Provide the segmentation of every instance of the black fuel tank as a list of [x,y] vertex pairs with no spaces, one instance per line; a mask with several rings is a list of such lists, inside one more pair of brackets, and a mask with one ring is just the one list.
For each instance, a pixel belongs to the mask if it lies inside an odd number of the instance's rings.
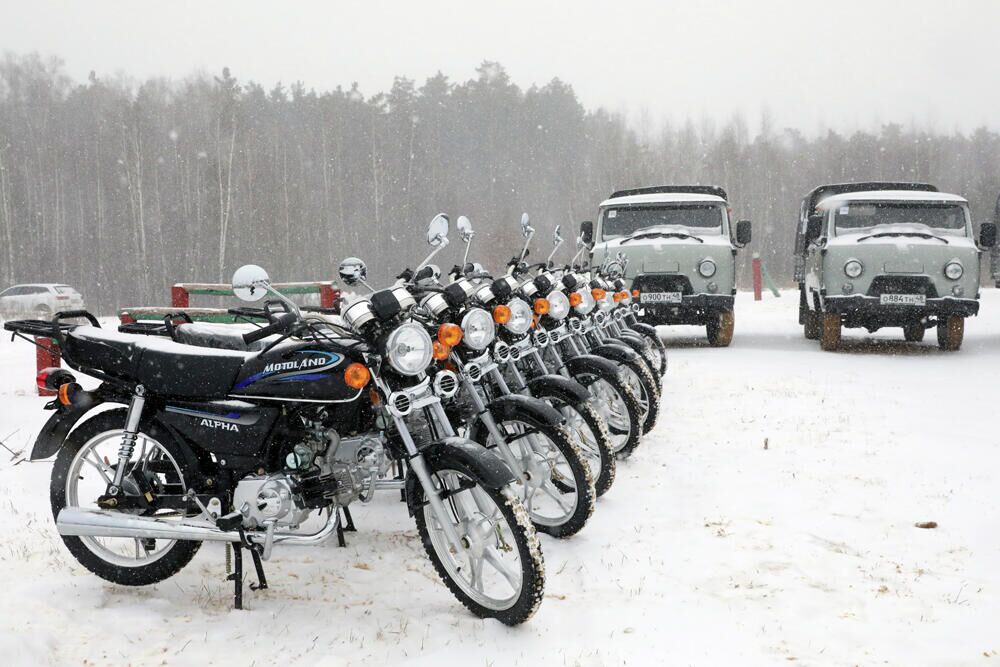
[[359,390],[349,387],[344,380],[344,371],[349,364],[355,361],[363,362],[363,355],[348,344],[342,345],[330,343],[297,342],[290,344],[282,344],[265,353],[249,359],[243,366],[238,375],[231,394],[253,399],[272,398],[296,401],[341,402],[357,398]]

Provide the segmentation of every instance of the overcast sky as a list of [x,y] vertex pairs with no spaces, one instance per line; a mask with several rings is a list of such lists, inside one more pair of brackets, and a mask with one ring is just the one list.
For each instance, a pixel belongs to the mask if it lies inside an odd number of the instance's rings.
[[707,114],[722,122],[736,112],[745,112],[754,127],[765,108],[778,126],[792,125],[811,133],[828,126],[849,130],[891,121],[944,130],[1000,126],[1000,0],[812,0],[592,2],[402,0],[395,2],[270,2],[203,0],[183,2],[0,0],[0,50],[60,56],[74,79],[85,81],[87,73],[182,77],[198,70],[215,73],[228,65],[239,79],[255,79],[267,85],[300,80],[319,91],[357,81],[367,95],[389,88],[396,74],[422,81],[439,70],[454,80],[468,80],[483,59],[501,61],[515,82],[524,87],[558,77],[572,84],[585,106],[625,111],[638,123],[647,117],[652,125]]

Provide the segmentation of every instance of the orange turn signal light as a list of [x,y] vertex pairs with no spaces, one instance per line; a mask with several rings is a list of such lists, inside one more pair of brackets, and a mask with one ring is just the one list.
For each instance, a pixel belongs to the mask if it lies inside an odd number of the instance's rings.
[[640,291],[637,289],[633,289],[632,291],[632,295],[634,298],[638,298],[640,295]]
[[64,406],[70,406],[72,403],[72,398],[79,386],[75,383],[64,383],[58,389],[57,396],[60,403]]
[[356,389],[361,389],[367,385],[370,380],[371,376],[370,372],[364,364],[355,362],[348,365],[344,372],[344,379],[346,384],[350,387]]
[[543,298],[539,298],[534,301],[534,312],[539,315],[544,315],[548,313],[550,309],[550,303],[547,299]]
[[433,350],[432,355],[435,360],[442,361],[447,360],[450,354],[451,347],[439,341],[433,341]]
[[602,301],[606,296],[606,291],[600,288],[595,288],[591,291],[593,298],[597,301]]
[[495,323],[500,324],[506,324],[510,319],[511,315],[511,311],[509,307],[505,305],[497,305],[493,311],[493,318]]
[[571,307],[575,307],[581,304],[584,297],[578,292],[574,292],[569,295],[569,302]]
[[459,325],[452,323],[444,323],[439,327],[438,334],[438,339],[444,346],[453,347],[457,345],[461,342],[463,335],[462,329]]
[[615,292],[613,296],[613,301],[617,303],[621,301],[623,297],[623,293],[621,292]]

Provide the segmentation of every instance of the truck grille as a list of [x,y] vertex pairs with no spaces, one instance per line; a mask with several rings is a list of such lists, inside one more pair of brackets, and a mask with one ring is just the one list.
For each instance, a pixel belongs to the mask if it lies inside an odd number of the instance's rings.
[[878,297],[883,294],[924,294],[928,298],[937,298],[938,296],[935,286],[927,276],[905,276],[881,275],[873,278],[872,283],[868,291],[868,296]]

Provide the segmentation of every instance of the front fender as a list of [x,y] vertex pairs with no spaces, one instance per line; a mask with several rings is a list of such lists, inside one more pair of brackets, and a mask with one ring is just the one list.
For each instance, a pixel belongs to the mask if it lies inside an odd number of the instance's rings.
[[629,325],[632,330],[648,338],[654,338],[658,337],[657,329],[651,325],[639,322],[637,322]]
[[546,374],[528,380],[528,388],[532,395],[541,398],[554,397],[566,404],[575,404],[588,401],[590,397],[588,391],[578,382],[560,375]]
[[40,431],[33,446],[30,457],[32,461],[45,459],[55,454],[61,446],[75,425],[89,412],[98,405],[106,401],[99,395],[87,392],[86,397],[80,404],[60,407],[47,421]]
[[[516,480],[509,468],[499,456],[476,443],[459,437],[450,437],[433,442],[420,450],[430,474],[444,470],[453,470],[467,476],[486,488],[500,489]],[[405,487],[408,509],[411,516],[419,509],[423,495],[418,488],[420,483],[416,475],[411,472],[406,475]]]
[[[510,394],[500,396],[489,403],[487,409],[491,417],[497,422],[512,420],[522,421],[536,428],[549,428],[563,424],[564,419],[560,412],[540,398],[518,394]],[[476,442],[486,443],[487,428],[481,419],[475,419],[468,435],[470,439]]]
[[595,347],[592,351],[593,353],[619,363],[623,363],[639,361],[640,357],[639,353],[622,343],[606,343]]
[[641,355],[645,354],[648,344],[648,343],[640,334],[633,332],[623,332],[617,337],[618,341],[632,349]]
[[618,373],[618,367],[617,363],[602,356],[598,356],[593,354],[582,354],[567,359],[566,363],[566,367],[570,374],[574,376],[581,374],[594,375],[610,377],[616,377]]

